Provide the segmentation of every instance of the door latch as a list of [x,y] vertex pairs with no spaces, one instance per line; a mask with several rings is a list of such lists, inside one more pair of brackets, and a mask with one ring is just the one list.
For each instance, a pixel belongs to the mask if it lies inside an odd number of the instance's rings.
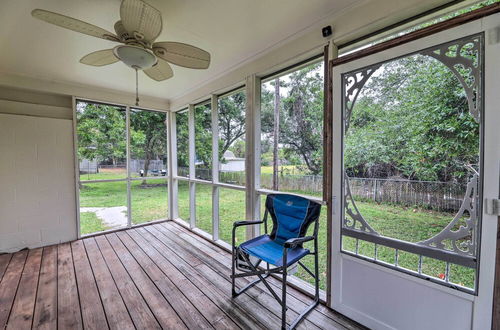
[[500,199],[485,199],[484,202],[485,202],[484,205],[486,214],[491,215],[496,215],[500,216]]

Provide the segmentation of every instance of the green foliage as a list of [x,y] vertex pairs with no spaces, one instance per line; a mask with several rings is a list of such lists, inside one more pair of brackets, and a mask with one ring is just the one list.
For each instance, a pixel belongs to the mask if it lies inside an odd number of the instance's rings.
[[182,112],[176,112],[176,126],[177,148],[177,157],[178,167],[189,167],[189,140],[188,117],[188,111]]
[[[120,162],[125,162],[126,152],[126,117],[124,108],[107,105],[79,102],[77,106],[77,114],[78,154],[80,159],[97,160],[100,164],[105,163],[116,164]],[[145,159],[145,172],[146,176],[149,161],[153,159],[161,159],[166,157],[167,151],[166,117],[165,113],[149,111],[134,110],[130,112],[130,144],[132,158]]]
[[[245,92],[241,91],[234,94],[219,99],[218,107],[219,129],[219,160],[223,162],[223,155],[226,150],[232,150],[236,157],[245,157],[245,143],[243,139],[245,132],[245,119],[246,97]],[[203,163],[202,167],[206,168],[210,168],[212,163],[212,133],[211,110],[210,104],[206,104],[195,107],[195,143],[196,161]],[[188,118],[188,112],[176,113],[177,144],[178,154],[178,167],[189,167]]]
[[323,115],[324,99],[323,88],[324,84],[321,70],[323,63],[318,63],[294,72],[289,76],[290,80],[288,84],[289,92],[287,96],[283,99],[283,106],[285,115],[285,119],[280,130],[280,140],[285,146],[284,150],[286,158],[290,159],[292,164],[297,164],[300,159],[311,174],[318,174],[322,172],[323,150]]
[[125,124],[125,110],[114,106],[93,104],[89,103],[79,102],[77,106],[77,116],[78,154],[80,159],[96,160],[99,162],[108,162],[112,164],[116,164],[120,161],[124,161],[126,154]]
[[168,143],[167,145],[166,117],[165,113],[150,111],[132,110],[130,114],[130,132],[131,142],[130,146],[132,155],[132,158],[145,160],[144,168],[145,176],[147,176],[147,172],[150,160],[155,159],[161,159],[166,157],[167,153]]
[[[282,163],[299,165],[310,174],[318,174],[322,172],[323,158],[323,111],[324,97],[323,88],[324,84],[322,71],[323,63],[319,62],[298,70],[280,79],[280,87],[287,93],[281,96],[279,144],[282,154],[279,158]],[[261,128],[263,137],[261,146],[263,154],[271,152],[273,130],[274,126],[274,92],[263,87],[261,95]],[[269,164],[268,158],[263,158],[265,165]],[[274,81],[269,84],[274,87]]]
[[212,160],[212,133],[211,112],[211,108],[209,104],[208,104],[195,107],[195,160],[204,164],[200,167],[207,168],[211,168]]
[[386,177],[397,176],[410,179],[436,181],[465,181],[467,177],[466,165],[477,165],[479,150],[479,126],[468,112],[467,101],[463,87],[451,71],[438,61],[422,55],[415,55],[385,63],[365,85],[353,109],[350,125],[345,140],[345,166],[350,176],[367,177]]
[[222,160],[224,152],[231,149],[236,157],[245,157],[245,146],[243,138],[245,134],[245,119],[246,97],[245,92],[241,91],[226,97],[219,98],[218,110],[219,128],[219,159]]

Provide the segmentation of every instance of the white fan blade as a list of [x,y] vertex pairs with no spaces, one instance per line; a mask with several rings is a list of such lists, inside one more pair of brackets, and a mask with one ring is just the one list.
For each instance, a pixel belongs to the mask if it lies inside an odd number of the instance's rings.
[[152,49],[157,56],[173,64],[187,68],[198,69],[207,69],[210,63],[210,54],[202,49],[187,44],[176,42],[158,42],[153,44]]
[[123,26],[129,34],[139,40],[144,40],[151,43],[160,35],[162,28],[162,19],[160,11],[140,0],[123,0],[120,9],[120,15]]
[[173,77],[173,73],[172,69],[168,63],[162,59],[159,58],[157,64],[150,68],[143,70],[145,74],[149,76],[151,78],[157,81],[162,81],[170,78]]
[[52,24],[81,33],[92,36],[108,40],[120,42],[119,38],[111,32],[108,31],[99,27],[83,21],[63,15],[56,13],[40,9],[36,9],[31,12],[33,17]]
[[80,62],[84,64],[95,66],[102,66],[111,64],[115,63],[120,60],[114,55],[113,50],[114,49],[105,49],[107,50],[102,50],[93,52],[88,54],[81,58]]

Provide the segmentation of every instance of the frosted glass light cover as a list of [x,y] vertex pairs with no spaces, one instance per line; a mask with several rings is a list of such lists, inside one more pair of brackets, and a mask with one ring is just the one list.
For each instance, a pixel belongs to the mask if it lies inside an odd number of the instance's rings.
[[114,47],[114,54],[129,67],[141,69],[146,69],[151,67],[156,64],[157,60],[156,56],[151,52],[143,48],[134,46],[126,45],[121,46]]

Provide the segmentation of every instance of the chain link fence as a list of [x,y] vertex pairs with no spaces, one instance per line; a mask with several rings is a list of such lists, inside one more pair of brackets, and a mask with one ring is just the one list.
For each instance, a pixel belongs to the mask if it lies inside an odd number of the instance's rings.
[[[355,200],[400,205],[410,207],[419,207],[442,212],[457,212],[460,208],[466,189],[466,184],[434,181],[422,181],[398,179],[354,178],[349,178],[351,192]],[[316,175],[293,175],[279,173],[279,189],[283,191],[293,191],[308,194],[321,194],[323,187],[323,177]],[[219,181],[239,185],[245,185],[245,172],[227,172],[221,171]],[[272,189],[272,174],[261,174],[261,188]],[[198,177],[210,178],[210,170],[197,168],[196,173]],[[188,176],[189,169],[183,167],[178,169],[179,176]]]

